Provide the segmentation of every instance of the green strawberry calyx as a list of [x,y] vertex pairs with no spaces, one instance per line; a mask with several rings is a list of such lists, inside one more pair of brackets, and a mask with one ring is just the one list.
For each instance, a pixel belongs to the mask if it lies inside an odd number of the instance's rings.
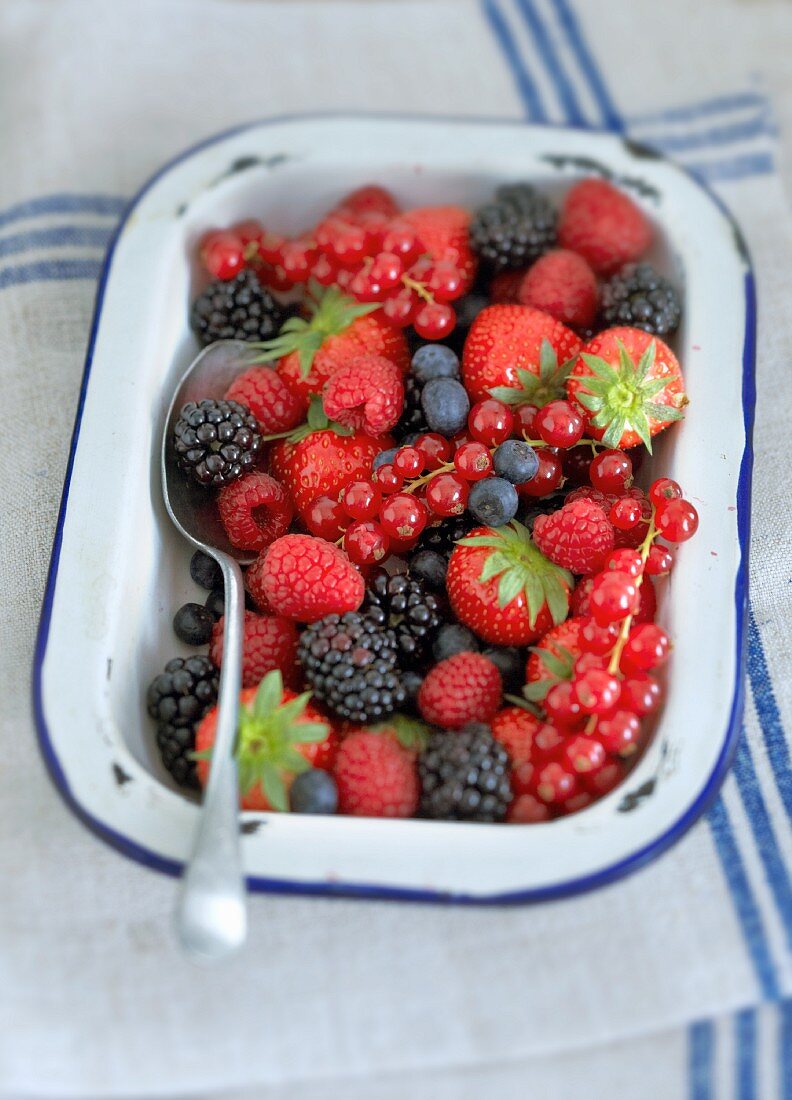
[[354,428],[328,418],[323,406],[322,397],[314,393],[310,398],[305,422],[288,431],[263,436],[261,441],[266,442],[275,440],[284,439],[293,444],[300,442],[316,432],[331,431],[337,436],[346,437],[354,435]]
[[525,596],[531,627],[535,625],[538,616],[546,605],[556,626],[565,620],[569,610],[569,594],[573,586],[572,574],[550,561],[535,544],[528,529],[516,520],[502,527],[488,529],[488,534],[468,536],[460,540],[456,545],[487,548],[492,551],[485,559],[479,582],[483,584],[494,578],[498,578],[498,606],[503,609],[522,592]]
[[659,403],[654,400],[672,379],[668,376],[652,377],[656,354],[656,341],[652,340],[636,364],[622,342],[618,340],[619,362],[615,365],[598,356],[581,353],[581,357],[593,375],[577,376],[581,386],[574,399],[588,411],[592,426],[604,430],[602,441],[608,448],[618,447],[625,432],[635,432],[652,453],[650,419],[665,423],[682,419],[684,415],[681,410],[688,402],[684,394],[673,395],[674,404]]
[[299,354],[300,370],[303,380],[309,375],[315,356],[327,337],[342,333],[356,320],[380,308],[380,303],[363,304],[346,295],[335,284],[325,289],[313,280],[309,285],[305,301],[310,317],[292,317],[283,324],[277,337],[267,341],[250,344],[260,351],[251,362],[258,363],[272,362],[295,352]]
[[575,657],[567,647],[557,646],[557,653],[545,648],[537,647],[530,647],[531,652],[538,654],[545,669],[549,673],[549,677],[527,683],[523,688],[523,694],[526,699],[533,702],[538,702],[544,700],[551,688],[561,681],[573,679]]
[[[311,767],[295,746],[300,744],[319,743],[330,734],[327,723],[301,720],[311,697],[311,692],[304,693],[287,702],[283,702],[284,687],[281,670],[272,670],[262,679],[251,706],[240,706],[235,753],[237,761],[240,792],[245,795],[259,782],[272,808],[285,813],[289,808],[286,780]],[[213,752],[211,748],[193,754],[195,759],[209,758]]]
[[576,356],[562,364],[558,363],[557,353],[548,339],[543,338],[540,350],[538,375],[528,369],[516,368],[518,386],[498,386],[490,389],[491,396],[505,404],[518,406],[527,404],[542,407],[554,400],[564,398],[566,394],[565,384],[576,361]]
[[370,728],[375,732],[386,734],[393,733],[401,747],[410,751],[419,752],[425,749],[430,729],[424,722],[406,715],[395,714],[386,720]]

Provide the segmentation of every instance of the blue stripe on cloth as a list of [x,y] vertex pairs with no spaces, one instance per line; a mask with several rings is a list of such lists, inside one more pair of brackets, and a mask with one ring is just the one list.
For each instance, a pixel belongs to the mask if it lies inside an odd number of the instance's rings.
[[718,127],[714,127],[698,133],[672,134],[653,134],[646,140],[667,152],[678,153],[710,146],[729,144],[761,136],[774,136],[777,132],[767,115],[763,114],[754,118]]
[[750,749],[743,729],[733,764],[735,778],[741,795],[770,888],[785,930],[789,947],[792,952],[792,883],[786,864],[779,848],[778,842],[758,780]]
[[716,848],[732,897],[736,912],[763,996],[769,1000],[778,1000],[780,992],[763,922],[758,906],[746,874],[744,862],[736,841],[734,833],[722,795],[719,795],[707,815]]
[[8,268],[0,272],[0,290],[14,286],[46,281],[85,279],[97,279],[102,271],[103,261],[99,260],[73,259],[75,260],[55,260],[35,262]]
[[756,1100],[757,1077],[756,1072],[756,1012],[752,1009],[747,1009],[736,1014],[734,1018],[734,1058],[735,1100]]
[[79,226],[68,226],[64,225],[50,228],[19,233],[0,239],[0,258],[38,249],[57,247],[75,247],[106,248],[113,231],[112,227]]
[[688,1032],[688,1056],[689,1094],[690,1100],[712,1100],[712,1089],[715,1037],[714,1025],[709,1021],[701,1021],[691,1025]]
[[21,202],[0,211],[0,228],[15,221],[55,214],[82,213],[103,216],[120,217],[128,205],[128,200],[122,197],[99,194],[78,194],[65,193],[42,196]]
[[599,107],[604,125],[609,129],[620,131],[624,128],[623,121],[607,89],[591,52],[582,34],[576,15],[567,0],[552,0],[559,22],[567,37],[570,46],[587,81],[594,99]]
[[720,114],[750,107],[767,105],[767,98],[757,93],[750,92],[716,97],[711,99],[654,112],[629,116],[626,120],[631,127],[642,125],[661,124],[672,122],[684,122],[714,114]]
[[722,160],[710,161],[686,162],[687,169],[707,182],[731,181],[774,172],[776,166],[770,153],[745,154],[744,155]]
[[522,59],[512,36],[511,31],[496,0],[481,0],[482,11],[491,28],[509,66],[527,117],[533,121],[547,122],[547,115],[537,87]]
[[748,673],[755,705],[768,755],[773,771],[778,790],[788,816],[792,822],[792,762],[762,643],[760,632],[751,608],[748,619]]
[[535,5],[533,0],[516,0],[517,6],[536,44],[537,52],[545,64],[568,122],[575,125],[584,126],[588,124],[573,86],[566,74],[553,41]]
[[778,1046],[779,1050],[779,1076],[782,1100],[792,1100],[792,1001],[786,1000],[780,1007],[780,1022]]

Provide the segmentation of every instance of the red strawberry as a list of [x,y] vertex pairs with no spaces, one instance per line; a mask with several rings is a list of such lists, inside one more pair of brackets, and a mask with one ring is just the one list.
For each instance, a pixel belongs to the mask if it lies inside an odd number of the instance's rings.
[[435,261],[450,261],[463,275],[463,295],[471,288],[477,268],[477,259],[470,248],[468,231],[471,215],[469,211],[460,206],[444,206],[416,208],[403,215],[400,220],[409,224],[417,235],[425,251]]
[[[329,771],[333,763],[339,738],[326,718],[309,703],[309,693],[299,696],[288,690],[284,691],[280,672],[272,671],[264,678],[258,688],[246,688],[241,692],[236,753],[242,809],[288,811],[288,792],[295,775],[311,766]],[[202,720],[196,732],[197,771],[200,782],[205,787],[209,776],[212,749],[216,735],[218,708],[214,707]]]
[[534,540],[541,551],[554,563],[577,574],[591,574],[602,568],[607,554],[614,548],[614,530],[606,512],[597,504],[588,499],[580,499],[573,502],[568,502],[551,514],[539,515],[534,522],[533,533]]
[[357,816],[404,818],[413,816],[417,811],[420,793],[415,754],[402,747],[393,732],[385,728],[378,731],[366,729],[356,729],[343,739],[336,756],[334,771],[339,797],[339,812]]
[[298,396],[272,367],[259,366],[248,369],[238,376],[226,392],[225,399],[240,402],[248,407],[258,421],[264,435],[274,434],[293,429],[302,421],[306,407],[302,398]]
[[547,631],[532,650],[526,665],[526,682],[531,683],[547,681],[549,687],[562,680],[572,680],[574,660],[581,655],[580,640],[581,618],[573,617]]
[[345,195],[331,213],[353,220],[361,215],[378,214],[388,218],[393,218],[400,214],[400,209],[393,195],[386,189],[378,185],[365,185]]
[[643,442],[651,453],[651,437],[675,421],[683,418],[682,408],[688,403],[681,368],[674,354],[662,340],[641,330],[628,327],[616,327],[600,333],[585,345],[567,380],[567,392],[588,418],[588,433],[611,448],[629,448]]
[[241,550],[257,552],[287,532],[293,514],[293,505],[282,484],[264,472],[253,471],[224,486],[218,495],[217,504],[221,520],[232,545]]
[[511,761],[511,785],[516,798],[529,791],[534,772],[532,754],[534,738],[542,723],[539,719],[521,708],[511,706],[498,711],[490,722],[493,735],[506,749]]
[[359,430],[345,436],[330,430],[322,430],[311,433],[298,442],[280,441],[274,445],[270,458],[270,468],[275,477],[284,485],[300,514],[304,515],[311,503],[319,496],[328,496],[336,501],[342,489],[352,481],[370,477],[373,460],[381,451],[392,445],[388,436],[377,438]]
[[481,654],[470,652],[461,652],[441,661],[431,669],[423,681],[418,694],[418,707],[423,717],[427,722],[448,730],[459,729],[471,722],[486,722],[493,716],[502,699],[502,683],[500,673],[494,664]]
[[473,322],[464,346],[462,366],[463,381],[473,403],[493,396],[508,404],[530,404],[542,406],[552,400],[565,396],[564,383],[569,369],[564,367],[580,350],[581,342],[572,331],[545,313],[524,305],[493,305],[481,311]]
[[[297,660],[298,633],[294,623],[284,617],[262,615],[249,611],[244,611],[242,685],[245,688],[256,687],[268,672],[279,668],[287,688],[296,689],[300,684],[301,675]],[[222,667],[222,653],[225,620],[222,616],[213,628],[209,652],[210,659],[218,668]]]
[[489,287],[489,296],[492,304],[519,304],[518,293],[527,273],[528,269],[524,268],[517,270],[506,270],[493,277]]
[[599,179],[586,179],[573,186],[566,196],[561,212],[558,230],[558,239],[562,247],[579,253],[598,274],[611,274],[626,263],[638,259],[649,247],[652,237],[652,228],[647,218],[630,198],[607,181]]
[[292,534],[280,538],[270,546],[261,568],[260,581],[264,595],[276,613],[301,622],[312,622],[332,613],[341,614],[359,609],[365,594],[365,584],[363,578],[339,547],[309,535]]
[[361,304],[343,294],[338,287],[332,286],[319,296],[307,298],[310,318],[292,318],[285,323],[278,337],[263,344],[260,362],[279,360],[276,371],[306,405],[311,394],[318,394],[335,371],[352,357],[359,354],[375,354],[391,361],[405,374],[409,368],[410,358],[404,333],[390,324],[376,304]]
[[574,252],[560,249],[548,252],[534,263],[520,284],[516,299],[523,304],[544,311],[563,324],[578,329],[586,328],[592,324],[597,313],[598,293],[596,277],[584,259]]
[[550,562],[533,543],[529,531],[515,520],[497,529],[477,528],[457,544],[450,558],[446,584],[452,608],[458,618],[484,640],[497,645],[526,645],[535,641],[555,623],[561,623],[567,616],[572,582],[572,575]]
[[[653,621],[656,613],[656,595],[652,579],[645,575],[639,589],[639,608],[632,620],[634,624]],[[594,577],[582,577],[577,583],[571,597],[571,611],[574,616],[585,617],[591,615],[590,595]]]
[[323,397],[324,412],[330,419],[350,428],[364,431],[372,435],[379,435],[393,428],[399,420],[404,406],[404,388],[401,371],[390,361],[375,355],[361,355],[342,365],[327,382]]

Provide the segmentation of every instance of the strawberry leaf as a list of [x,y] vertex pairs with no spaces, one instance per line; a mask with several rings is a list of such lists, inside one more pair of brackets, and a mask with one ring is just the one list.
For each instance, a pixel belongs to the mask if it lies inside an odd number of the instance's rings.
[[569,651],[560,647],[560,655],[554,654],[551,650],[537,647],[531,647],[531,652],[538,654],[543,665],[556,679],[570,679],[572,675],[574,659]]
[[538,370],[534,372],[523,368],[516,368],[517,385],[492,387],[489,391],[492,397],[508,405],[532,404],[541,407],[553,400],[566,397],[565,383],[575,363],[575,357],[559,365],[556,352],[550,341],[544,338],[540,348]]
[[273,808],[281,812],[287,812],[289,807],[286,789],[282,778],[275,767],[270,764],[263,764],[261,770],[261,783],[265,796]]
[[267,719],[281,702],[283,692],[283,682],[280,670],[273,670],[262,679],[256,694],[253,707],[253,717],[257,719]]
[[391,731],[395,732],[399,744],[404,748],[410,751],[420,752],[426,747],[429,731],[429,727],[421,721],[405,715],[395,714],[385,722],[372,727],[376,731],[387,732]]
[[526,699],[533,702],[539,702],[545,699],[550,689],[555,685],[556,681],[547,679],[531,682],[523,686],[522,693]]

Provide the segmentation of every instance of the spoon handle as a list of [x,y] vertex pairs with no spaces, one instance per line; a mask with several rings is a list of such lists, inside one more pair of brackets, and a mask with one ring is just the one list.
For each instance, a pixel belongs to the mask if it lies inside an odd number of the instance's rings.
[[234,754],[241,682],[243,615],[244,603],[242,575],[238,563],[222,553],[215,556],[222,569],[225,589],[225,621],[218,718],[209,779],[205,791],[191,856],[183,874],[176,910],[177,935],[185,951],[197,960],[218,960],[236,951],[245,940],[247,927],[246,896],[241,860],[238,820],[239,801],[237,768]]

